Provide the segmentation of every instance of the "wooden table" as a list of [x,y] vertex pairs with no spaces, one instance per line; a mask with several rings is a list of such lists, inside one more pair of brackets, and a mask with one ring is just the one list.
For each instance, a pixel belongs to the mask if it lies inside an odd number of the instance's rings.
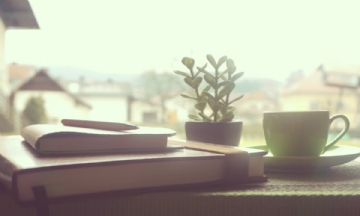
[[[349,163],[335,167],[326,172],[305,174],[293,174],[267,173],[270,181],[260,184],[250,184],[229,188],[208,188],[150,193],[86,199],[72,201],[50,205],[50,216],[79,216],[84,215],[89,216],[138,215],[177,215],[181,216],[196,215],[222,215],[303,215],[360,215],[360,161],[356,160]],[[14,216],[22,215],[35,216],[37,211],[31,206],[21,206],[16,203],[4,191],[0,189],[0,215],[5,216],[9,215]]]

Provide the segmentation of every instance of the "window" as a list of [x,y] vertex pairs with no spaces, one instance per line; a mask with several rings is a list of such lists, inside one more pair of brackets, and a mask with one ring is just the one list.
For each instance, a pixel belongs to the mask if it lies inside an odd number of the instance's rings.
[[[329,109],[351,113],[350,119],[358,119],[359,105],[354,105],[346,100],[347,104],[336,102],[337,95],[336,86],[325,86],[324,81],[342,85],[346,83],[352,87],[358,84],[358,79],[352,75],[350,79],[341,75],[337,76],[329,76],[324,80],[323,74],[330,72],[336,75],[345,73],[360,74],[360,27],[359,2],[345,3],[341,1],[325,1],[321,2],[303,1],[294,2],[273,0],[247,1],[239,1],[225,0],[217,3],[201,0],[167,1],[163,0],[137,1],[112,1],[94,0],[90,1],[36,0],[29,0],[32,10],[40,29],[32,30],[9,29],[1,34],[0,47],[5,47],[4,53],[6,64],[17,63],[9,72],[9,79],[18,85],[31,77],[40,68],[47,68],[49,76],[70,88],[64,90],[79,100],[78,106],[70,106],[73,102],[70,96],[51,101],[70,105],[59,113],[58,119],[62,119],[66,114],[84,119],[100,107],[111,107],[119,113],[131,113],[144,120],[135,124],[147,124],[164,118],[166,124],[175,119],[180,126],[189,119],[186,115],[179,115],[185,111],[196,112],[191,101],[172,97],[180,92],[167,91],[167,96],[157,92],[153,98],[144,98],[145,93],[138,82],[141,75],[147,71],[154,71],[159,74],[166,72],[173,74],[173,70],[186,70],[181,61],[182,57],[187,56],[196,59],[196,66],[203,66],[207,61],[205,57],[209,52],[217,59],[224,55],[234,60],[238,71],[245,71],[244,76],[237,83],[235,90],[237,94],[245,94],[244,98],[234,103],[235,108],[245,106],[252,111],[272,109],[277,110],[305,110]],[[276,98],[275,105],[257,104],[260,99],[255,97],[241,104],[247,95],[258,90],[265,90],[272,98]],[[130,105],[138,100],[156,106],[160,112],[130,112],[135,106]],[[5,65],[0,65],[0,88],[6,77]],[[165,118],[163,114],[170,110],[178,114],[176,118]],[[97,112],[96,118],[111,116],[108,112]],[[15,97],[14,105],[22,107],[20,97]],[[333,103],[328,106],[324,103],[319,103],[328,97]],[[91,107],[82,102],[84,98],[91,104],[99,104]],[[353,95],[344,93],[344,97],[357,97],[355,91]],[[237,118],[241,119],[241,111],[237,110]],[[18,76],[27,73],[28,77]]]
[[310,104],[310,110],[317,110],[321,107],[320,106],[319,102],[315,101],[312,101]]
[[155,112],[144,112],[143,115],[143,122],[146,123],[156,123],[157,121],[157,113]]
[[342,101],[337,101],[336,105],[336,109],[337,111],[341,111],[346,109],[346,104]]

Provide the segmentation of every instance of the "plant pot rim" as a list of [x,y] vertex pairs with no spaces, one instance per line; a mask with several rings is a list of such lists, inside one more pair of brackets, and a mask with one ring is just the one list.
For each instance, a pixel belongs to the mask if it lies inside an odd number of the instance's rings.
[[185,121],[187,122],[200,123],[198,124],[203,123],[218,124],[234,123],[243,122],[242,120],[235,120],[228,122],[212,122],[198,121],[191,120],[189,121]]

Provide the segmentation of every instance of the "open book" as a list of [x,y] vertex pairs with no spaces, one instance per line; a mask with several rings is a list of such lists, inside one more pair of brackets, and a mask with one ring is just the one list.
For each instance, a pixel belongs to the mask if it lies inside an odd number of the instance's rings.
[[54,154],[77,153],[105,152],[122,151],[134,151],[139,150],[143,151],[159,149],[166,149],[168,137],[175,134],[174,130],[163,128],[140,127],[137,129],[131,130],[117,131],[103,130],[87,128],[75,127],[47,124],[37,124],[24,127],[20,135],[37,151],[43,154]]
[[19,136],[11,136],[7,137],[0,137],[0,182],[14,197],[18,202],[34,202],[33,186],[44,186],[48,199],[55,201],[75,196],[89,195],[123,193],[128,193],[133,191],[162,190],[169,188],[179,188],[192,186],[231,185],[253,181],[265,181],[263,165],[263,155],[267,153],[262,150],[239,148],[234,148],[226,146],[209,145],[201,143],[169,140],[169,144],[184,146],[183,150],[157,153],[119,154],[121,153],[107,154],[65,155],[40,155],[32,148]]

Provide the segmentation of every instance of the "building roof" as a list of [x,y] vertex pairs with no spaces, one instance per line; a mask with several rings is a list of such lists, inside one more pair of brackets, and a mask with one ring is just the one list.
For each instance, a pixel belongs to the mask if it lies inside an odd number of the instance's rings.
[[359,75],[360,77],[360,65],[354,64],[349,64],[331,63],[327,63],[319,66],[319,70],[321,70],[328,73],[338,73],[352,75]]
[[31,65],[21,65],[14,63],[13,63],[8,66],[9,80],[17,79],[24,80],[28,78],[34,74],[35,72],[35,67]]
[[[251,103],[255,101],[260,101],[262,102],[267,101],[275,105],[277,104],[277,100],[275,96],[274,98],[274,95],[270,94],[264,90],[258,90],[244,94],[243,98],[242,98],[234,103],[235,108],[236,107],[240,107],[246,104]],[[236,97],[240,96],[241,95],[236,95]]]
[[234,107],[236,107],[236,111],[240,114],[245,116],[249,114],[249,115],[253,115],[260,116],[261,113],[266,110],[277,110],[278,104],[277,99],[271,94],[265,90],[260,89],[260,90],[253,91],[245,94],[243,98],[233,104]]
[[[338,94],[340,90],[338,87],[334,87],[325,85],[323,78],[324,76],[324,72],[323,70],[320,66],[319,68],[309,75],[290,85],[283,89],[281,95],[284,96],[303,94],[330,94],[334,95]],[[353,94],[357,91],[354,90],[344,89],[343,93],[346,94],[346,93]]]
[[267,92],[266,92],[263,90],[256,90],[258,91],[249,92],[251,93],[246,93],[243,98],[238,102],[243,103],[244,103],[248,101],[261,100],[266,100],[274,102],[276,101],[276,98],[275,98]]
[[49,76],[45,70],[40,70],[40,71],[23,83],[15,90],[11,93],[10,98],[12,100],[17,91],[30,91],[28,90],[37,91],[59,91],[64,92],[68,95],[75,100],[76,103],[83,105],[89,108],[91,108],[91,106],[83,101],[81,99],[70,93],[66,90],[59,84],[53,79]]
[[73,93],[79,96],[129,96],[131,93],[131,88],[129,83],[125,82],[108,82],[95,81],[91,82],[82,82],[78,83],[79,89],[78,91]]
[[0,16],[2,19],[4,23],[7,28],[16,28],[35,29],[39,29],[39,26],[28,0],[0,0]]
[[49,76],[45,70],[41,70],[38,72],[33,76],[22,84],[17,90],[31,90],[50,91],[64,91],[64,90],[56,81],[49,77]]

